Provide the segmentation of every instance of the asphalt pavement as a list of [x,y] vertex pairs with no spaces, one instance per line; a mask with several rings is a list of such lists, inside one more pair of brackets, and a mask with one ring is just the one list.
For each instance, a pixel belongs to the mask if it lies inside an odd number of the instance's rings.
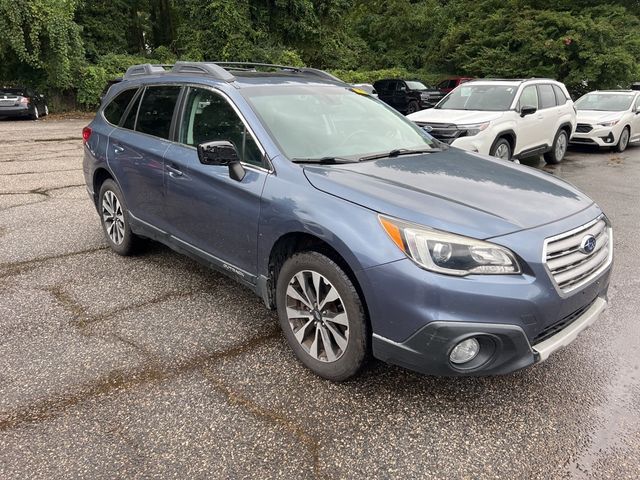
[[298,363],[280,335],[276,316],[245,288],[160,245],[152,244],[139,256],[123,258],[107,250],[97,214],[85,191],[82,169],[81,129],[89,120],[45,119],[38,121],[0,121],[0,479],[63,478],[284,478],[288,479],[415,478],[640,478],[640,197],[640,147],[631,147],[623,154],[572,149],[561,165],[546,169],[538,159],[526,163],[568,180],[596,199],[614,223],[615,260],[609,308],[592,328],[544,363],[507,376],[486,378],[434,378],[374,362],[357,379],[337,385],[316,377]]

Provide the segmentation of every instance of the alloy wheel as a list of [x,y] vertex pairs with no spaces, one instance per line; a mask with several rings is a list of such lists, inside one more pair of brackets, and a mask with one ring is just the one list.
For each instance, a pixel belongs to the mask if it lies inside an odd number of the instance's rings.
[[102,215],[105,228],[109,237],[114,244],[119,245],[123,242],[125,231],[124,214],[120,203],[113,191],[108,190],[103,194],[102,207]]
[[496,157],[505,160],[509,160],[510,158],[510,149],[508,145],[504,143],[501,143],[497,148],[494,155]]
[[567,137],[565,133],[561,133],[557,139],[555,150],[555,156],[558,161],[563,159],[567,149]]
[[628,144],[629,140],[629,131],[625,128],[622,133],[619,142],[619,150],[623,152],[626,148]]
[[323,362],[335,362],[345,353],[349,338],[349,322],[344,303],[337,290],[326,277],[317,272],[309,270],[304,270],[295,274],[288,284],[286,292],[286,311],[289,324],[297,341],[308,354],[316,360]]

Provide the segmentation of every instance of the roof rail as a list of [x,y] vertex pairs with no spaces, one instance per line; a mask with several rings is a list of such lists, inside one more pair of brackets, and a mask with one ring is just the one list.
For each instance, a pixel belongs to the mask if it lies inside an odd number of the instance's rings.
[[166,72],[166,67],[171,67],[171,65],[155,64],[148,64],[144,64],[134,65],[128,68],[123,78],[125,79],[129,79],[144,75],[149,75]]
[[310,74],[322,78],[342,83],[344,83],[342,80],[327,72],[322,70],[306,67],[300,67],[266,63],[244,62],[228,62],[224,61],[214,63],[230,70],[241,70],[245,71],[250,70],[256,70],[256,67],[268,68],[287,71]]
[[217,79],[225,81],[230,83],[235,81],[235,76],[222,67],[219,63],[209,62],[190,62],[180,61],[175,63],[170,72],[175,73],[203,74],[212,76]]
[[263,68],[280,70],[311,75],[328,80],[344,83],[342,80],[325,71],[313,68],[291,66],[263,63],[245,62],[197,62],[177,61],[175,65],[159,64],[146,64],[134,65],[128,68],[123,78],[127,80],[143,76],[169,73],[180,74],[198,74],[210,76],[214,78],[228,82],[233,82],[237,79],[230,71],[257,71],[257,68]]

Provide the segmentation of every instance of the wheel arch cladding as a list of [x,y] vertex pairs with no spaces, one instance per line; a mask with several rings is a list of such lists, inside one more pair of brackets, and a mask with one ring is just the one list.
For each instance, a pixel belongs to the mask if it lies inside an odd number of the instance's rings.
[[111,179],[115,181],[113,176],[107,169],[100,167],[94,172],[93,179],[94,202],[97,207],[98,198],[100,189],[102,185],[107,179]]
[[509,142],[511,148],[512,156],[515,152],[516,142],[517,136],[513,130],[506,130],[497,134],[495,139],[491,146],[490,152],[494,150],[498,142],[503,138]]

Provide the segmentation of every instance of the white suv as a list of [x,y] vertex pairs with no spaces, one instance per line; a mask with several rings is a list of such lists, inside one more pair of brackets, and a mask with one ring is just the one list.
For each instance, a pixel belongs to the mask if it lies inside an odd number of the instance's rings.
[[545,161],[552,164],[559,163],[565,155],[569,141],[576,128],[576,112],[566,88],[562,83],[548,79],[508,80],[472,80],[459,86],[437,104],[434,108],[417,112],[407,117],[424,128],[435,138],[456,147],[509,160],[544,154]]

